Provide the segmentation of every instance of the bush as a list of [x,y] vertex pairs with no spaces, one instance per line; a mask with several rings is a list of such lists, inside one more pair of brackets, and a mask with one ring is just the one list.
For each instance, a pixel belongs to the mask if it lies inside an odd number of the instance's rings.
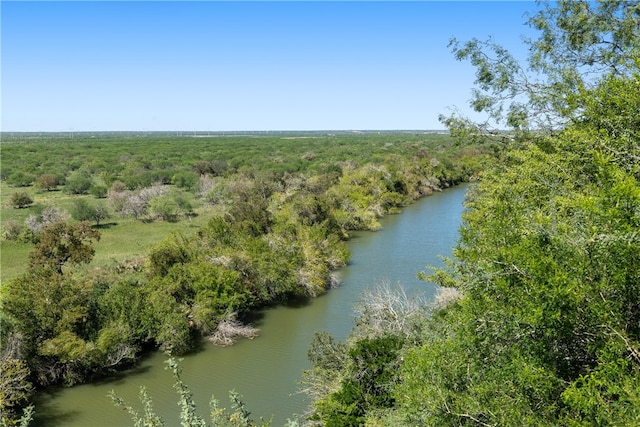
[[21,360],[8,357],[0,359],[0,370],[2,373],[2,380],[0,383],[0,415],[0,425],[11,425],[18,420],[18,409],[29,401],[29,399],[33,392],[33,386],[29,379],[31,373],[25,362]]
[[106,197],[108,192],[108,188],[104,185],[94,184],[89,189],[89,194],[90,194],[97,198],[104,198]]
[[74,201],[74,205],[71,213],[73,218],[79,221],[87,221],[91,219],[93,215],[94,211],[94,207],[89,204],[85,199],[78,199]]
[[83,173],[79,172],[75,172],[67,178],[65,187],[65,191],[70,194],[87,194],[88,190],[90,189],[92,184],[89,176]]
[[173,175],[171,179],[171,183],[181,188],[185,188],[189,190],[193,189],[198,183],[198,177],[195,173],[188,171],[180,171]]
[[3,223],[2,236],[3,239],[13,241],[18,240],[19,236],[23,232],[24,226],[19,223],[15,221],[8,221]]
[[174,199],[169,196],[160,196],[152,199],[149,204],[149,208],[151,212],[154,216],[158,217],[165,221],[175,221],[177,216],[177,205]]
[[30,186],[34,179],[35,176],[19,171],[13,173],[7,178],[6,183],[14,187],[25,187]]
[[101,221],[110,217],[108,210],[104,204],[92,205],[84,199],[78,199],[74,201],[74,207],[72,211],[72,217],[79,221],[91,221],[95,222],[96,226],[99,226]]
[[44,190],[49,191],[55,190],[59,184],[59,177],[54,174],[49,173],[38,176],[35,181],[35,186],[40,189]]
[[13,208],[17,208],[19,209],[27,207],[31,205],[33,201],[29,195],[25,192],[13,192],[9,199],[9,203]]
[[393,406],[395,401],[391,391],[399,361],[397,355],[402,346],[402,340],[395,336],[384,336],[376,338],[359,340],[347,353],[351,361],[346,377],[342,380],[340,389],[331,395],[326,401],[320,402],[317,406],[316,418],[320,418],[328,426],[363,426],[368,409],[389,408]]

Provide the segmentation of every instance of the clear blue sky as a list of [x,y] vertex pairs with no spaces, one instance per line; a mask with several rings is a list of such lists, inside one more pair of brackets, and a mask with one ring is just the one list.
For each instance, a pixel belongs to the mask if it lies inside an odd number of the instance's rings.
[[155,2],[1,2],[2,131],[235,130],[422,129],[441,129],[437,116],[454,106],[466,111],[475,72],[468,64],[455,61],[447,45],[452,36],[462,40],[491,37],[524,57],[521,35],[527,33],[525,12],[536,10],[534,2]]

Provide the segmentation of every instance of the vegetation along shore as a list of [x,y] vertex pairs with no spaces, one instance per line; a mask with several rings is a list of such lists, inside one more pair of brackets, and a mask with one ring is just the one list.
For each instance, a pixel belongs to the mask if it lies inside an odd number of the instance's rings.
[[3,372],[12,375],[4,402],[7,411],[25,405],[33,389],[59,383],[74,385],[132,365],[143,351],[157,348],[177,355],[194,350],[200,339],[207,338],[221,345],[230,344],[236,334],[249,335],[256,333],[241,323],[243,314],[258,307],[319,295],[337,284],[333,272],[349,260],[344,243],[352,230],[377,230],[378,219],[423,196],[470,179],[492,155],[489,148],[456,146],[448,135],[393,133],[389,134],[324,135],[311,139],[290,139],[288,135],[239,137],[195,138],[170,135],[74,135],[14,136],[3,141],[2,195],[2,234]]
[[[456,114],[440,118],[452,136],[415,134],[337,135],[303,139],[253,138],[102,137],[2,141],[3,166],[2,413],[7,423],[19,417],[34,387],[61,382],[74,384],[134,363],[138,354],[148,347],[187,353],[200,338],[219,334],[222,343],[238,323],[245,311],[293,298],[312,297],[335,285],[332,272],[349,260],[343,244],[352,230],[375,230],[381,217],[425,194],[473,178],[477,181],[468,195],[459,242],[445,268],[419,274],[441,286],[441,295],[428,305],[386,292],[367,296],[352,333],[344,342],[318,332],[308,353],[313,366],[304,374],[305,390],[314,400],[306,423],[329,426],[425,425],[430,426],[639,426],[640,422],[640,5],[630,1],[563,1],[540,4],[527,23],[539,37],[525,40],[529,55],[525,65],[492,40],[450,41],[454,56],[477,69],[471,106],[488,120],[477,122]],[[184,425],[206,425],[197,415],[175,359],[171,359]],[[232,413],[223,417],[212,401],[212,424],[255,425],[238,399]],[[150,411],[133,417],[137,425],[160,425],[160,420]],[[23,266],[5,273],[8,264]]]

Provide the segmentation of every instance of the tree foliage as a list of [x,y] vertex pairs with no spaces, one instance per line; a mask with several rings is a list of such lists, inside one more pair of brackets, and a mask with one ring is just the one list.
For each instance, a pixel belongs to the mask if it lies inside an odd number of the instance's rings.
[[104,204],[91,204],[85,199],[76,199],[73,206],[72,213],[71,212],[73,218],[79,221],[94,221],[96,226],[99,226],[102,221],[109,218],[110,216],[109,212]]
[[87,194],[92,184],[91,178],[90,174],[86,171],[82,171],[78,170],[70,174],[66,179],[64,191],[70,194]]
[[50,173],[46,173],[37,177],[35,181],[35,185],[36,187],[47,191],[51,191],[56,189],[59,184],[59,177],[55,174]]
[[437,334],[429,338],[424,346],[410,351],[403,369],[404,384],[397,393],[406,398],[402,405],[411,419],[436,425],[459,424],[465,419],[491,424],[555,425],[559,424],[632,424],[637,421],[639,397],[636,386],[640,371],[640,271],[636,262],[640,257],[638,236],[640,196],[640,182],[625,167],[588,143],[599,130],[571,130],[554,139],[556,151],[547,153],[534,146],[508,153],[506,169],[488,171],[472,196],[454,266],[448,275],[434,277],[442,283],[453,284],[465,295],[454,307],[446,309]]
[[19,209],[25,208],[29,206],[33,203],[33,199],[25,192],[15,192],[11,194],[9,200],[9,204],[13,207]]
[[86,263],[90,262],[95,252],[91,243],[100,239],[100,234],[95,230],[93,230],[88,222],[82,222],[75,224],[71,224],[64,222],[56,222],[44,228],[40,234],[39,240],[30,256],[30,262],[31,266],[39,266],[50,267],[61,273],[64,265],[70,262],[74,264]]
[[640,9],[635,1],[571,1],[567,0],[556,3],[539,3],[540,7],[526,23],[541,34],[537,39],[524,41],[529,48],[528,67],[518,62],[510,52],[491,39],[484,41],[477,39],[465,42],[452,39],[450,44],[457,59],[469,61],[476,69],[476,86],[473,90],[471,104],[475,111],[488,114],[485,122],[477,123],[459,115],[441,116],[441,121],[455,133],[466,137],[491,134],[501,135],[508,140],[509,135],[500,134],[499,129],[510,129],[516,131],[516,136],[525,135],[530,139],[532,131],[556,132],[579,119],[589,97],[579,96],[580,93],[589,92],[599,85],[599,78],[604,75],[625,79],[634,74],[638,67]]
[[29,377],[31,372],[24,361],[10,357],[3,357],[0,361],[0,366],[2,374],[0,378],[0,425],[10,425],[17,420],[18,413],[17,409],[27,404],[34,390]]
[[[500,161],[483,171],[468,197],[461,237],[447,268],[420,276],[456,291],[456,297],[432,307],[415,334],[404,335],[403,345],[393,362],[399,364],[398,381],[391,384],[393,399],[370,407],[357,422],[374,425],[532,425],[636,425],[640,419],[640,187],[639,127],[640,87],[640,9],[636,2],[547,2],[529,22],[542,33],[532,45],[530,65],[537,77],[534,81],[508,52],[493,42],[453,43],[458,59],[469,59],[477,68],[478,85],[472,101],[475,109],[489,113],[489,118],[517,131],[504,137],[517,139],[501,152]],[[328,424],[354,407],[340,406],[351,364],[341,362],[333,375],[322,369],[323,360],[344,360],[339,357],[315,357],[312,378],[321,393],[316,395],[316,415]],[[356,330],[398,331],[394,323],[372,316],[360,318]],[[467,125],[454,119],[447,122],[457,131],[486,132],[484,124]],[[352,350],[370,342],[370,336],[356,334],[346,344]]]

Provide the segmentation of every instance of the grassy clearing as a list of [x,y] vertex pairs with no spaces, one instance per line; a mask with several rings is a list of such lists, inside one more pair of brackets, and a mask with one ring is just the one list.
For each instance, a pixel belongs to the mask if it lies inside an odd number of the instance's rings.
[[34,245],[7,241],[4,240],[0,242],[0,283],[4,283],[20,274],[25,270],[25,266],[28,258],[28,255]]
[[200,227],[205,225],[214,211],[209,208],[202,208],[196,217],[189,219],[183,219],[178,222],[169,222],[159,221],[147,223],[130,219],[118,219],[113,222],[108,222],[105,227],[100,228],[101,240],[95,245],[96,253],[92,266],[105,266],[114,261],[124,261],[145,254],[148,246],[159,241],[165,236],[173,232],[187,234],[194,232]]
[[[173,232],[188,234],[195,231],[200,227],[206,224],[215,211],[209,207],[199,208],[195,217],[174,222],[155,221],[146,223],[141,221],[132,219],[116,218],[108,221],[99,228],[101,235],[101,240],[95,244],[95,257],[89,267],[107,267],[112,266],[116,263],[136,258],[145,254],[147,249],[150,245],[159,241],[165,236]],[[24,272],[33,244],[2,240],[0,244],[0,283],[5,283]]]
[[[200,206],[195,209],[195,216],[186,219],[181,218],[178,222],[167,222],[161,221],[145,222],[129,218],[113,217],[100,226],[101,240],[95,244],[96,253],[90,267],[106,267],[144,255],[148,246],[159,241],[165,236],[173,232],[187,234],[206,224],[209,219],[216,211],[214,207],[208,206]],[[54,206],[71,212],[73,206],[73,201],[84,197],[91,202],[95,200],[93,196],[79,195],[70,195],[60,191],[35,191],[33,187],[15,188],[7,186],[3,181],[0,185],[1,214],[2,228],[11,220],[22,224],[30,214],[37,214],[47,207]],[[9,241],[2,239],[0,243],[0,283],[4,283],[21,274],[25,270],[33,244],[13,241]],[[35,202],[29,208],[18,209],[13,208],[7,204],[8,196],[17,191],[26,191]],[[193,202],[198,203],[194,198]]]

